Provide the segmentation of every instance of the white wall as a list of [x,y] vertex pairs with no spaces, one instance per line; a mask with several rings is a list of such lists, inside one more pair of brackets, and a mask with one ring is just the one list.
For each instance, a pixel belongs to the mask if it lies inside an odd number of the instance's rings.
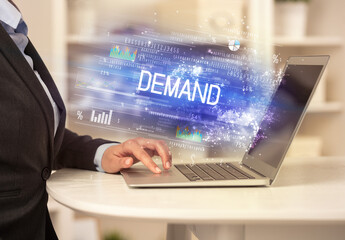
[[306,118],[301,131],[306,134],[314,134],[322,136],[324,145],[323,152],[324,155],[345,155],[344,138],[345,140],[345,80],[345,69],[344,65],[345,55],[345,26],[344,28],[345,16],[344,12],[345,6],[345,1],[341,0],[331,0],[327,1],[321,0],[310,0],[310,6],[308,28],[308,33],[312,35],[337,36],[342,37],[344,45],[340,47],[320,48],[313,48],[304,50],[301,54],[331,54],[331,59],[328,68],[327,91],[327,98],[331,101],[339,101],[342,105],[342,109],[340,113],[319,114],[309,115]]

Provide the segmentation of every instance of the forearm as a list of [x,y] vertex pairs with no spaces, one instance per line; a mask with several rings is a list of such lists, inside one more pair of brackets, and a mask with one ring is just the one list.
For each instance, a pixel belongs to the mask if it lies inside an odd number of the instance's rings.
[[99,147],[104,144],[109,143],[115,143],[113,142],[102,139],[93,139],[89,136],[80,136],[70,130],[66,129],[61,147],[55,159],[54,164],[54,168],[57,169],[68,167],[71,168],[77,168],[91,170],[96,170],[94,161],[96,152]]

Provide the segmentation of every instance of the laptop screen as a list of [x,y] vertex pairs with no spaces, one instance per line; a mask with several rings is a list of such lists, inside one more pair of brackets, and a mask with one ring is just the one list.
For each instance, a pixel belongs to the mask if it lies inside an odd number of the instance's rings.
[[248,151],[244,157],[245,162],[251,161],[260,162],[270,166],[272,170],[276,169],[280,166],[282,159],[283,159],[302,118],[309,99],[325,65],[310,65],[292,64],[290,63],[286,68],[282,80],[272,98],[271,102],[268,107],[265,115],[257,133]]

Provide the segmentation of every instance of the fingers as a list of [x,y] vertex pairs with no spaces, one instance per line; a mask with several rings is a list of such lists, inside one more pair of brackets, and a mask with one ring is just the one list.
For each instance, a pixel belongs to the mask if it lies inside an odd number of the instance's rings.
[[161,173],[161,171],[152,159],[152,157],[156,155],[161,157],[164,169],[169,169],[172,165],[172,157],[168,147],[164,141],[151,139],[139,138],[134,138],[136,139],[131,139],[119,145],[113,146],[108,148],[103,155],[102,160],[102,166],[105,171],[110,173],[114,173],[119,171],[124,168],[128,168],[137,162],[140,161],[154,173]]
[[[148,153],[144,150],[144,146],[141,145],[139,139],[132,139],[134,140],[129,140],[123,143],[123,151],[131,154],[136,158],[139,160],[154,173],[161,173],[161,171],[158,167],[154,162]],[[153,150],[150,148],[149,148],[149,149]]]
[[156,155],[158,155],[158,154],[155,150],[147,149],[143,149],[150,155],[148,156],[152,157]]
[[171,153],[168,147],[164,141],[151,139],[147,139],[141,138],[143,139],[138,139],[139,144],[148,149],[155,155],[160,156],[162,160],[163,166],[165,169],[169,169],[171,166],[172,162],[172,158]]

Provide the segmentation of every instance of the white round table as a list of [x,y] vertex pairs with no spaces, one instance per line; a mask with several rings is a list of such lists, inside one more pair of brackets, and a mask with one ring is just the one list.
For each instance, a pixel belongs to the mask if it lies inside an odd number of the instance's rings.
[[270,187],[176,188],[161,188],[137,189],[127,187],[122,176],[118,174],[107,174],[98,172],[73,169],[62,169],[55,172],[47,182],[47,190],[50,196],[62,204],[72,209],[96,216],[102,215],[117,218],[131,218],[154,221],[164,221],[168,223],[167,239],[190,239],[187,229],[192,230],[200,240],[207,239],[244,239],[244,229],[246,224],[271,223],[332,223],[345,223],[345,158],[312,158],[308,159],[286,159],[275,183]]

